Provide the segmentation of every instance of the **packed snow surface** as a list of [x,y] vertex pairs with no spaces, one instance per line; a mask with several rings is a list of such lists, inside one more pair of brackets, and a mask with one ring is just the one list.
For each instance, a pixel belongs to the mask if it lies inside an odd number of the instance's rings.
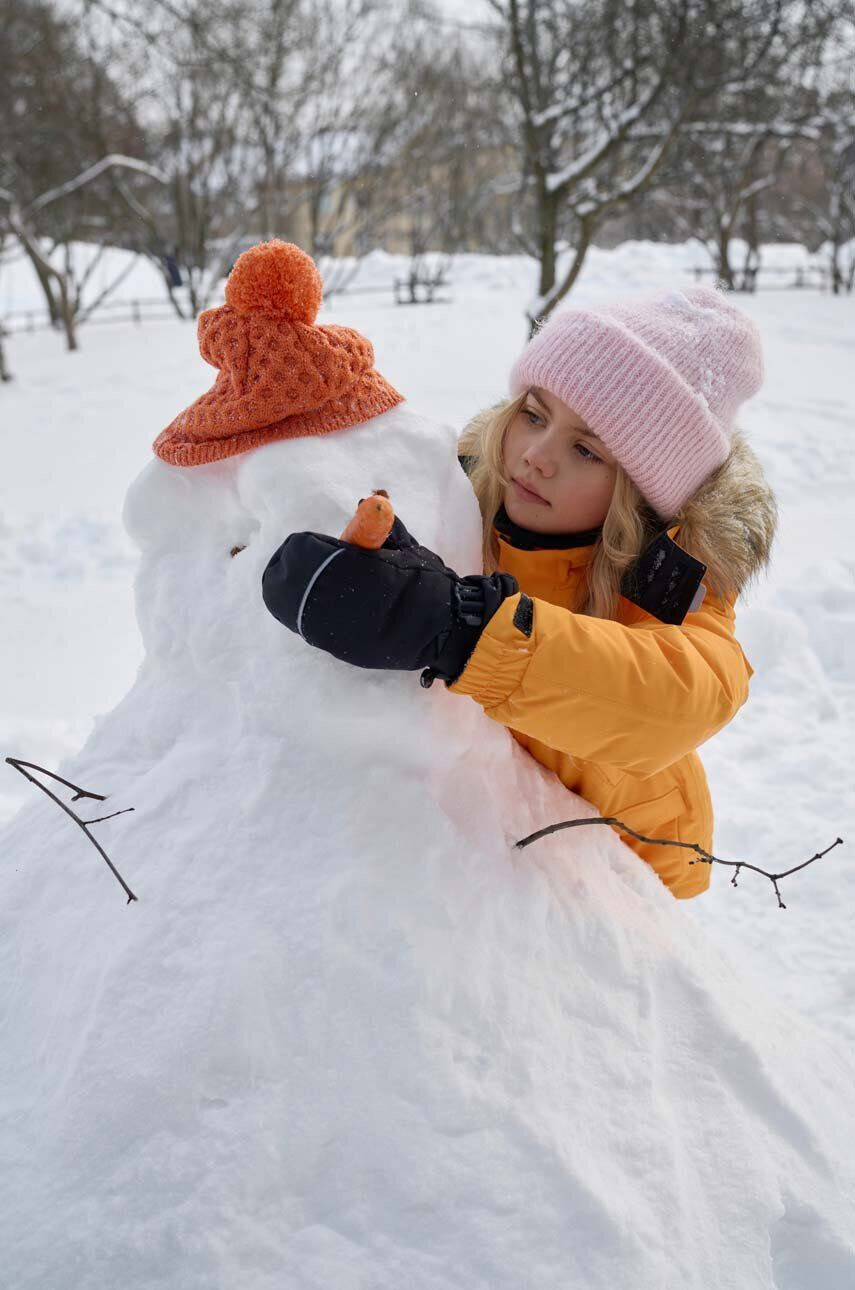
[[[150,439],[211,377],[180,325],[87,330],[80,356],[59,355],[53,335],[15,339],[16,388],[2,393],[18,487],[3,509],[6,587],[15,630],[3,641],[7,753],[43,763],[107,801],[74,804],[84,819],[134,807],[92,829],[140,899],[130,905],[91,844],[55,805],[27,784],[0,835],[0,1160],[0,1236],[6,1281],[17,1290],[122,1287],[477,1290],[723,1287],[842,1290],[855,1282],[855,1068],[845,1020],[855,978],[850,949],[852,866],[829,859],[784,882],[781,912],[766,879],[714,871],[710,894],[677,903],[643,863],[600,826],[555,835],[521,852],[512,842],[548,822],[595,813],[541,768],[473,703],[407,675],[362,673],[307,647],[268,615],[260,599],[261,570],[292,528],[339,533],[359,496],[385,486],[411,531],[462,573],[478,567],[478,508],[454,455],[462,417],[502,394],[506,368],[521,340],[518,307],[532,283],[502,261],[469,300],[413,312],[336,302],[327,316],[359,326],[376,342],[380,369],[405,392],[418,372],[420,398],[352,431],[270,445],[239,458],[187,471],[150,459]],[[851,651],[853,576],[843,500],[852,476],[837,304],[811,296],[785,320],[759,298],[748,302],[769,339],[770,375],[748,427],[783,501],[783,569],[738,619],[755,676],[751,703],[705,753],[718,811],[717,853],[799,862],[851,820]],[[623,251],[623,288],[665,281],[666,249]],[[801,971],[838,988],[818,1026],[797,1011]],[[794,398],[791,341],[803,352],[802,406]],[[125,626],[124,595],[133,574],[137,627]],[[585,301],[617,292],[612,279],[589,283]],[[81,750],[68,746],[98,701]],[[766,976],[755,944],[778,956]]]

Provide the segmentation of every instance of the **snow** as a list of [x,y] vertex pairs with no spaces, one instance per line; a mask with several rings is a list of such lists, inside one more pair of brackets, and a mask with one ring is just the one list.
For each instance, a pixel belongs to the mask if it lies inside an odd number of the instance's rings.
[[[55,805],[7,766],[0,846],[0,1119],[0,1234],[6,1280],[20,1290],[168,1287],[533,1287],[846,1287],[855,1281],[855,1184],[853,874],[848,845],[782,883],[783,912],[766,878],[714,868],[710,893],[678,903],[612,833],[596,826],[555,835],[519,853],[512,842],[548,822],[591,813],[471,703],[409,675],[357,673],[288,634],[263,608],[258,590],[265,561],[292,527],[338,532],[364,490],[386,486],[410,529],[463,573],[478,563],[478,510],[454,454],[456,431],[471,412],[502,396],[533,282],[531,262],[476,256],[458,262],[450,304],[403,309],[381,295],[334,299],[321,319],[356,326],[374,340],[380,370],[410,397],[405,407],[345,433],[270,445],[239,458],[184,472],[151,458],[154,434],[213,379],[186,324],[84,328],[80,354],[65,355],[54,333],[13,336],[8,353],[17,381],[1,391],[7,466],[2,497],[0,716],[4,753],[36,761],[109,800],[76,804],[83,818],[135,808],[92,829],[140,900],[130,906],[93,846]],[[786,869],[852,829],[853,625],[851,300],[779,291],[742,300],[767,342],[767,384],[741,418],[780,496],[782,522],[774,570],[738,612],[740,638],[755,669],[750,703],[703,751],[717,810],[716,854]],[[695,249],[636,243],[591,255],[573,302],[588,304],[646,285],[684,286]]]

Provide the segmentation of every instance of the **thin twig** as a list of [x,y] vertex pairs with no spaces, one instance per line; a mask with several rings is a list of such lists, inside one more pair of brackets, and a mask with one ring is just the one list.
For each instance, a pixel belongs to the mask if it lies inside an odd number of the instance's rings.
[[126,813],[135,809],[136,808],[122,808],[124,809],[103,817],[98,817],[92,820],[83,821],[84,824],[89,825],[107,820],[123,813]]
[[[62,810],[66,812],[83,831],[98,851],[128,896],[127,904],[138,899],[126,883],[101,846],[88,830],[88,824],[99,822],[96,820],[85,822],[53,793],[23,768],[29,767],[47,775],[74,790],[73,802],[85,798],[104,801],[107,797],[83,789],[39,765],[11,757],[6,757],[5,761],[12,766],[50,797]],[[124,810],[113,814],[120,814],[136,808],[124,808]],[[100,819],[113,818],[109,816]]]
[[596,817],[559,822],[541,829],[516,842],[516,848],[523,848],[545,836],[564,829],[597,824],[619,827],[622,832],[644,843],[665,846],[677,847],[694,851],[699,859],[689,861],[690,865],[702,862],[710,864],[717,863],[736,869],[730,884],[737,887],[737,879],[740,869],[748,869],[769,878],[777,896],[779,908],[786,908],[777,885],[777,881],[798,871],[824,856],[835,847],[843,843],[843,839],[839,837],[823,851],[817,853],[808,860],[788,870],[778,873],[771,873],[744,861],[737,862],[723,860],[713,855],[697,844],[670,839],[656,839],[640,834],[615,817]]

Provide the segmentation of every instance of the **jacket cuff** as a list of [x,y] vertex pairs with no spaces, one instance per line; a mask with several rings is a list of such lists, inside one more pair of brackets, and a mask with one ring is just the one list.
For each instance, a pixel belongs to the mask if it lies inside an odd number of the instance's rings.
[[534,651],[534,638],[513,624],[520,605],[521,593],[517,593],[504,601],[483,630],[476,646],[460,676],[448,688],[451,692],[469,695],[487,710],[503,702],[519,687]]

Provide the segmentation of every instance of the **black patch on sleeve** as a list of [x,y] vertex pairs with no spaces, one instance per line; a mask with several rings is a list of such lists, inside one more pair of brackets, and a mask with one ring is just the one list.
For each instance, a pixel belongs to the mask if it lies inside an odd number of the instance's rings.
[[682,623],[696,596],[707,567],[677,545],[667,534],[663,533],[652,542],[625,574],[621,583],[621,595],[664,623],[677,625]]
[[519,602],[513,618],[513,626],[519,630],[525,637],[530,637],[533,629],[533,600],[524,593],[521,593]]

